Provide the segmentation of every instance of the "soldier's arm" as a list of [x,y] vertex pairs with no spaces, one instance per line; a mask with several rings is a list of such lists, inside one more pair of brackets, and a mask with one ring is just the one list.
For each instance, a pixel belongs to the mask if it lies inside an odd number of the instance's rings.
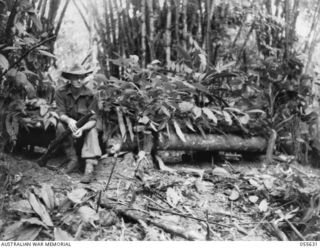
[[60,118],[60,120],[68,125],[72,132],[73,132],[77,131],[76,122],[76,121],[68,116],[67,117],[66,110],[66,105],[62,95],[61,92],[57,91],[55,97],[55,99],[57,107],[57,113],[59,114]]

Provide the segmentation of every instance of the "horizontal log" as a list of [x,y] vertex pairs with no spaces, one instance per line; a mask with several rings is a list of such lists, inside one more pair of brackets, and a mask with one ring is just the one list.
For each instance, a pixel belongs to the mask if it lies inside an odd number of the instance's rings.
[[213,151],[219,151],[242,152],[264,152],[267,147],[267,140],[261,137],[256,137],[244,138],[234,135],[220,135],[208,134],[205,138],[200,135],[192,134],[185,134],[186,143],[182,141],[177,135],[171,135],[169,139],[163,140],[159,139],[158,150],[174,150]]

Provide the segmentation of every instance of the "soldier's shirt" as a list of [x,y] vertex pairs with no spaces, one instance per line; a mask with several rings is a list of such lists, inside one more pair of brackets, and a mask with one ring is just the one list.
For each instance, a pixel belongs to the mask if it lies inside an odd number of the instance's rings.
[[[78,96],[73,96],[71,89],[71,85],[69,82],[68,84],[59,88],[56,93],[55,97],[57,108],[57,112],[60,116],[62,115],[66,115],[76,120],[78,120],[85,115],[91,110],[97,111],[97,100],[92,91],[88,88],[84,86],[81,87]],[[96,120],[96,114],[91,119]]]

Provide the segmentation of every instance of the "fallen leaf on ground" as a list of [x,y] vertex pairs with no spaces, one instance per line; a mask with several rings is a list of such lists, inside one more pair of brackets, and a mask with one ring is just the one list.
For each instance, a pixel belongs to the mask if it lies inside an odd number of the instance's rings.
[[231,191],[230,197],[229,195],[229,200],[234,201],[236,201],[239,197],[240,196],[238,191],[234,189]]
[[205,192],[206,190],[206,188],[204,184],[201,180],[196,180],[194,184],[195,184],[195,187],[198,193],[200,193],[200,194]]
[[166,197],[169,204],[174,207],[178,205],[177,204],[182,200],[182,195],[180,190],[176,188],[171,188],[171,187],[167,189],[166,196],[168,197]]
[[218,176],[228,178],[232,178],[232,176],[226,169],[219,167],[217,167],[212,170],[212,175],[214,176]]
[[96,227],[95,223],[94,222],[99,220],[99,215],[91,208],[87,206],[83,206],[78,209],[78,212],[80,216],[83,221],[83,222],[88,223],[95,227]]
[[256,196],[249,196],[249,201],[253,203],[256,203],[257,202],[259,198]]
[[29,202],[30,201],[24,200],[19,200],[21,201],[11,202],[10,201],[9,205],[8,211],[16,212],[29,213],[34,213],[34,212]]
[[73,241],[74,239],[69,233],[59,228],[54,228],[54,235],[55,241]]
[[272,178],[268,178],[263,181],[263,182],[266,188],[266,189],[270,191],[272,188],[274,183],[274,179]]
[[6,227],[4,231],[1,235],[0,241],[1,240],[16,240],[17,236],[18,238],[19,233],[22,229],[23,228],[23,224],[20,220],[19,222],[16,222]]
[[21,219],[21,222],[24,223],[28,223],[28,224],[41,226],[47,229],[48,227],[47,225],[37,218],[33,217],[31,218],[25,219]]
[[116,224],[117,220],[117,217],[113,211],[108,211],[103,209],[102,211],[99,211],[99,217],[100,223],[101,225],[106,227],[109,226]]
[[20,229],[19,235],[16,240],[19,241],[31,241],[35,240],[41,231],[42,230],[42,226],[28,225],[23,227],[21,231]]
[[78,189],[73,190],[69,193],[67,195],[68,199],[74,203],[78,204],[82,202],[83,201],[81,201],[83,197],[84,197],[87,192],[86,190],[82,188],[78,188]]
[[249,181],[249,183],[253,186],[257,188],[260,188],[261,186],[261,184],[260,184],[255,180],[252,178],[250,178]]
[[29,196],[29,202],[33,209],[39,216],[44,223],[48,226],[53,226],[53,224],[49,214],[48,213],[45,207],[42,203],[38,201],[37,197],[32,193],[30,191]]
[[54,193],[51,187],[47,184],[43,184],[41,190],[41,197],[43,200],[46,206],[49,210],[53,210],[55,206],[55,198]]
[[261,201],[259,205],[259,210],[262,212],[266,212],[268,209],[268,203],[266,199],[265,199]]

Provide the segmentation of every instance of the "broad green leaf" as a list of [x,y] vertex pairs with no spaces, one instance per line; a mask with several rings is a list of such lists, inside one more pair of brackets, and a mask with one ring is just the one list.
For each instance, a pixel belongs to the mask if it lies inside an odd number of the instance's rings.
[[261,114],[263,118],[264,117],[266,116],[266,114],[263,110],[257,109],[253,109],[251,110],[247,110],[246,113],[251,114]]
[[19,234],[23,228],[23,223],[22,221],[18,221],[6,227],[3,231],[1,235],[1,239],[4,240],[16,240],[19,235]]
[[245,125],[249,123],[250,119],[249,115],[245,113],[243,116],[238,117],[239,120],[241,124]]
[[208,118],[208,119],[212,120],[216,125],[218,121],[218,120],[217,118],[209,108],[204,107],[203,109],[202,107],[202,110],[204,113]]
[[232,120],[231,116],[227,111],[223,111],[223,113],[225,120],[230,127],[232,124]]
[[122,138],[124,141],[126,138],[126,128],[124,122],[123,115],[120,109],[120,108],[117,107],[117,112],[118,122]]
[[54,237],[55,241],[72,241],[75,239],[72,236],[72,235],[58,227],[56,228],[54,228]]
[[184,142],[186,142],[185,136],[184,136],[183,132],[182,132],[180,127],[178,123],[174,120],[173,121],[173,125],[174,123],[175,130],[179,138]]
[[211,108],[211,111],[221,116],[223,116],[223,111],[215,109],[216,108]]
[[129,133],[131,141],[133,142],[134,138],[134,136],[132,124],[130,119],[127,115],[125,118],[126,120],[127,126]]
[[38,50],[41,55],[42,53],[42,55],[50,57],[56,59],[56,56],[49,52],[42,50]]
[[19,241],[27,241],[25,240],[31,241],[35,240],[41,231],[42,229],[42,227],[37,225],[26,225],[28,226],[23,226],[23,228],[19,231],[19,235],[16,240]]
[[138,122],[142,124],[147,125],[150,121],[150,120],[148,116],[144,116],[140,118],[139,118]]
[[42,32],[43,28],[41,21],[40,21],[35,13],[29,11],[29,13],[28,11],[30,17],[32,21],[40,32],[41,30]]
[[191,111],[194,106],[194,104],[190,102],[184,101],[180,103],[179,104],[179,108],[182,113],[189,112]]
[[192,109],[193,114],[195,115],[195,119],[199,118],[202,114],[202,109],[196,106],[195,105]]
[[4,55],[0,54],[0,69],[3,71],[8,70],[9,66],[9,62],[8,61]]
[[24,200],[18,200],[20,201],[11,202],[10,200],[9,205],[8,211],[13,212],[19,212],[29,214],[33,214],[35,213],[32,208],[29,202],[30,201]]
[[34,211],[35,211],[44,223],[48,226],[53,226],[52,220],[51,220],[50,216],[47,211],[43,204],[38,200],[34,194],[30,192],[29,195],[29,202]]
[[196,131],[193,126],[191,122],[189,121],[191,120],[187,120],[186,123],[186,125],[191,131],[196,132]]
[[41,226],[47,229],[49,228],[39,219],[35,217],[30,217],[32,218],[22,219],[21,218],[21,222],[24,223],[28,223],[28,224]]
[[169,117],[171,117],[171,115],[169,111],[166,107],[162,105],[161,108],[162,112]]
[[47,184],[43,184],[41,190],[41,197],[47,208],[52,211],[54,209],[55,205],[55,196],[51,186],[50,186]]
[[225,107],[224,110],[227,110],[238,113],[239,114],[246,114],[244,112],[239,109],[230,107]]

